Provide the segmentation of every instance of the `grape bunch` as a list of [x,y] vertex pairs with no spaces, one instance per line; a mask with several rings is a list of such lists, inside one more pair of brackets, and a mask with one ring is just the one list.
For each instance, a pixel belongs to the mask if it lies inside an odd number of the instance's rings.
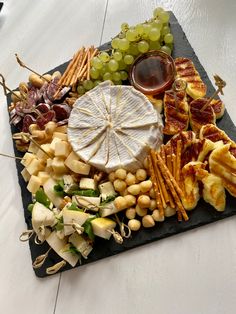
[[134,26],[130,26],[126,23],[122,23],[120,32],[111,42],[111,48],[107,51],[102,51],[91,60],[90,76],[90,80],[85,80],[78,86],[77,90],[80,95],[96,86],[103,81],[110,80],[117,85],[121,85],[123,81],[127,80],[130,66],[132,65],[136,57],[151,50],[161,50],[170,55],[173,48],[173,36],[171,33],[169,25],[169,13],[162,8],[158,7],[153,12],[153,18],[143,23]]

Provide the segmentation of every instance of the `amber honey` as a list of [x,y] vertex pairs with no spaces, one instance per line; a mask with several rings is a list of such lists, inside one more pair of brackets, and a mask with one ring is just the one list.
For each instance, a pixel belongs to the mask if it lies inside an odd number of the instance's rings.
[[176,72],[175,71],[175,67],[174,60],[167,54],[161,51],[151,51],[142,55],[136,59],[130,70],[129,77],[131,85],[145,94],[156,95],[162,93],[169,88],[174,81]]

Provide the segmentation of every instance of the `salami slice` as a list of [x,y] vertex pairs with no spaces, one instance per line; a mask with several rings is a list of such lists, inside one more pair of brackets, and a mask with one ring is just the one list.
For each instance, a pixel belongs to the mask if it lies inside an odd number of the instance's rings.
[[57,121],[61,121],[69,118],[70,113],[71,111],[71,107],[68,105],[64,103],[62,104],[56,104],[52,106],[52,108],[54,111],[56,115],[56,119]]
[[28,114],[26,114],[23,119],[23,123],[22,132],[24,132],[28,133],[29,131],[29,126],[34,123],[36,122],[36,120],[32,115]]
[[40,115],[36,120],[36,122],[40,129],[44,129],[45,124],[46,124],[50,121],[54,121],[55,119],[55,112],[52,110],[50,110],[44,114]]
[[58,85],[59,79],[60,78],[56,77],[49,83],[47,90],[47,95],[49,99],[49,100],[53,101],[54,98],[53,98],[59,87]]
[[42,113],[45,113],[49,111],[50,110],[50,106],[48,104],[44,103],[41,103],[37,105],[36,108],[38,110]]

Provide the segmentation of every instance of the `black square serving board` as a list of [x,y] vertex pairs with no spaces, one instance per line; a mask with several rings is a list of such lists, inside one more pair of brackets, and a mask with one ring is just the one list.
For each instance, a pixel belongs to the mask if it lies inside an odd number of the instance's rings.
[[[100,238],[96,238],[93,251],[90,254],[87,260],[83,259],[81,265],[78,263],[77,267],[106,257],[114,255],[139,246],[189,230],[193,229],[212,222],[229,217],[236,214],[236,199],[227,193],[227,200],[225,212],[218,212],[208,204],[201,200],[193,211],[189,212],[189,221],[185,222],[178,222],[176,216],[168,218],[165,221],[150,229],[144,229],[132,234],[132,238],[125,239],[122,245],[117,244],[112,238],[108,241]],[[206,72],[200,62],[193,49],[187,39],[185,34],[173,13],[170,11],[170,24],[171,30],[174,36],[174,46],[173,57],[183,57],[190,58],[195,65],[201,77],[206,84],[208,91],[208,95],[213,95],[214,89],[211,83]],[[25,183],[20,173],[23,167],[18,160],[16,162],[19,184],[20,184],[24,210],[25,219],[28,229],[32,229],[31,220],[31,216],[27,208],[28,204],[31,203],[31,194],[27,191]],[[236,142],[236,128],[226,110],[223,118],[216,124],[222,129]],[[56,253],[51,250],[45,263],[40,269],[34,269],[36,276],[41,277],[47,276],[46,272],[46,268],[51,266],[60,261],[61,259]],[[35,244],[32,237],[29,242],[32,260],[33,262],[37,256],[45,253],[49,247],[47,243],[40,245]],[[69,61],[48,72],[50,73],[58,70],[62,72],[66,69]],[[98,48],[104,50],[110,48],[110,43],[107,43]],[[73,268],[67,263],[65,267],[59,271],[64,271]],[[11,127],[12,134],[18,131],[12,125]],[[16,149],[14,143],[15,156],[21,155]],[[10,94],[7,98],[8,106],[10,103]]]

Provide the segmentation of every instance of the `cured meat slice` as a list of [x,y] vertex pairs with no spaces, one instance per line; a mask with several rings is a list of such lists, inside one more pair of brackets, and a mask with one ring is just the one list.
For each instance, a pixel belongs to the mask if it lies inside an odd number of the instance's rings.
[[49,110],[48,112],[37,117],[36,122],[40,129],[44,129],[45,123],[46,125],[49,121],[53,121],[55,118],[55,112],[53,110]]
[[49,111],[50,110],[50,106],[49,105],[44,103],[41,103],[34,108],[38,110],[42,113],[45,113]]
[[205,96],[206,95],[207,87],[206,86],[201,79],[200,76],[193,63],[190,59],[182,57],[180,57],[175,59],[175,64],[176,68],[177,76],[187,82],[187,86],[186,91],[188,95],[194,99],[201,98]]
[[68,119],[71,111],[71,107],[67,104],[56,104],[51,107],[54,112],[55,112],[56,120],[59,121],[66,119]]
[[28,114],[26,114],[23,119],[23,123],[22,132],[28,133],[29,131],[29,126],[34,123],[36,122],[36,120],[32,115]]
[[176,92],[172,91],[165,91],[164,102],[165,125],[163,131],[164,134],[170,135],[174,135],[182,131],[183,131],[187,130],[189,122],[189,117],[188,110],[189,112],[188,104],[186,98],[186,93],[183,91]]
[[211,123],[211,124],[215,124],[216,119],[215,114],[211,105],[205,106],[209,99],[205,98],[198,98],[200,99],[193,100],[190,104],[190,111],[189,109],[190,115],[190,124],[193,131],[198,134],[202,126]]

